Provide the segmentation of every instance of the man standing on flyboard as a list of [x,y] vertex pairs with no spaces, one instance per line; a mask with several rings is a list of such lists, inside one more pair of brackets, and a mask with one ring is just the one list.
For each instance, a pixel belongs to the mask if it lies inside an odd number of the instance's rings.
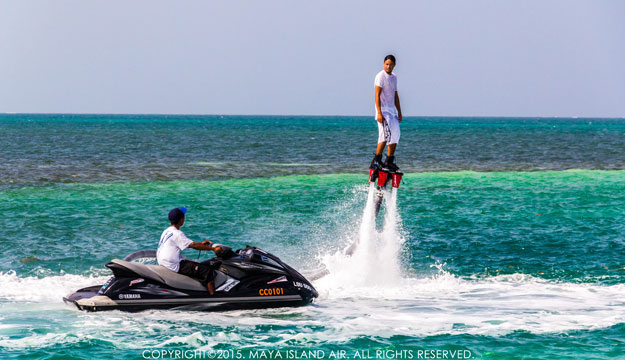
[[[397,78],[393,71],[397,61],[393,55],[387,55],[384,59],[384,69],[377,74],[374,81],[375,89],[375,97],[376,119],[378,123],[378,142],[375,155],[370,166],[371,169],[385,168],[392,172],[396,172],[400,169],[395,163],[394,155],[400,136],[400,128],[399,124],[402,120],[402,115],[399,98],[397,90]],[[386,160],[382,164],[382,155],[384,148],[388,143],[388,148]]]

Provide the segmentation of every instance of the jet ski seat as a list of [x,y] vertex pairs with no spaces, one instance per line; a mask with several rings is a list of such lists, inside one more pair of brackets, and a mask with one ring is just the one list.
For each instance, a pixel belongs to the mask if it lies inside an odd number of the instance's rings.
[[[130,262],[117,259],[113,259],[111,262],[123,267],[137,274],[141,277],[163,283],[174,288],[196,291],[207,291],[206,287],[204,286],[197,280],[187,276],[179,274],[161,265],[147,265],[136,262]],[[215,282],[215,288],[217,288],[223,284],[227,279],[225,275],[219,271],[216,271]]]

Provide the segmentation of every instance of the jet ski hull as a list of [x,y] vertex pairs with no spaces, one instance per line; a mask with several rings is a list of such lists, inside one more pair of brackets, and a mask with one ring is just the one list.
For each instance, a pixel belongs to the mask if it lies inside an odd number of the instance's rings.
[[202,311],[216,311],[246,309],[289,307],[305,306],[311,303],[312,299],[307,300],[298,295],[254,297],[233,297],[209,296],[208,293],[195,297],[171,299],[134,299],[114,300],[106,296],[98,295],[99,285],[79,290],[63,298],[64,302],[72,305],[81,310],[90,312],[116,310],[135,312],[151,309],[168,309]]

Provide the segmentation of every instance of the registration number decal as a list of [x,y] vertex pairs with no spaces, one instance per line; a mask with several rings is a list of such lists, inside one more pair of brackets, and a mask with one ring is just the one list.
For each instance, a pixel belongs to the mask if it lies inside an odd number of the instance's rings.
[[280,295],[284,295],[284,292],[283,288],[267,288],[265,289],[260,289],[259,291],[259,295],[263,296]]

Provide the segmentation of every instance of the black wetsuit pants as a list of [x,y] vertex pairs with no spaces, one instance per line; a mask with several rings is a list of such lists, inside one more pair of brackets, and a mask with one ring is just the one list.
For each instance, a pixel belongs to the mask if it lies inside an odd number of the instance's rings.
[[201,284],[205,286],[215,278],[215,272],[211,266],[202,264],[197,262],[185,260],[181,260],[179,267],[178,273],[199,280]]

